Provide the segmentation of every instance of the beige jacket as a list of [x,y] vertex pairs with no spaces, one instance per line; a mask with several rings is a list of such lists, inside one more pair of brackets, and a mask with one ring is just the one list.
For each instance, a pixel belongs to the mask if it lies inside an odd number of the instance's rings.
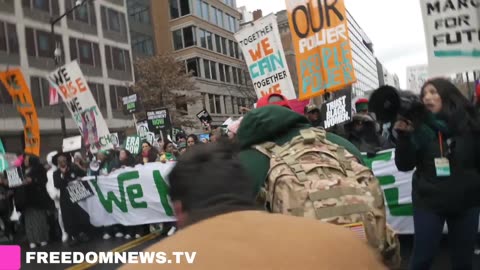
[[[233,270],[293,270],[317,270],[321,269],[350,270],[369,270],[386,269],[365,242],[359,239],[350,231],[341,227],[309,219],[256,211],[242,211],[222,215],[197,223],[179,231],[174,235],[150,247],[145,251],[166,252],[168,259],[172,259],[172,264],[136,265],[124,265],[121,270],[160,269]],[[174,264],[175,258],[171,252],[197,252],[193,264],[188,264],[183,256],[181,264]]]

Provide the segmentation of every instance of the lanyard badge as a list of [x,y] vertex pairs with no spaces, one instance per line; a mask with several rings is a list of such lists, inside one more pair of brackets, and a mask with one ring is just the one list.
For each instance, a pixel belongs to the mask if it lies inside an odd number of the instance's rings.
[[444,156],[443,145],[443,137],[441,133],[439,131],[439,137],[438,135],[439,140],[439,144],[440,148],[441,156],[440,158],[435,158],[435,162],[436,174],[439,177],[447,177],[451,175],[450,168],[450,164],[448,159]]

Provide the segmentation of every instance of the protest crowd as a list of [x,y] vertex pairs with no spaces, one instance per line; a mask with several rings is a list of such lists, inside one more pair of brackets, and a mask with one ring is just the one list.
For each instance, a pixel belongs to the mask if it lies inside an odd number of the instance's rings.
[[[0,153],[9,165],[0,174],[0,228],[8,243],[26,245],[31,250],[39,250],[59,241],[72,248],[87,244],[94,239],[108,242],[116,238],[139,239],[154,232],[163,236],[146,251],[195,251],[199,254],[193,269],[399,269],[402,264],[399,234],[414,234],[414,247],[408,263],[411,270],[431,269],[443,239],[447,234],[452,269],[473,270],[475,250],[480,251],[479,225],[480,209],[480,91],[468,99],[449,78],[438,76],[431,78],[424,83],[419,94],[387,85],[380,86],[367,97],[351,97],[355,75],[346,45],[318,44],[300,39],[298,34],[293,38],[297,58],[312,59],[315,51],[325,53],[333,47],[346,57],[339,85],[311,85],[331,76],[323,69],[314,70],[315,63],[306,63],[312,69],[301,71],[299,88],[294,90],[288,69],[283,67],[252,79],[258,98],[254,106],[239,108],[243,115],[237,119],[230,118],[216,127],[205,107],[197,116],[203,132],[189,133],[182,129],[174,129],[167,108],[131,112],[146,115],[145,123],[134,120],[136,134],[114,142],[101,114],[92,113],[97,106],[87,86],[76,93],[61,93],[69,77],[79,85],[87,85],[78,63],[74,60],[52,74],[60,77],[49,81],[65,102],[85,103],[94,110],[83,112],[71,111],[81,134],[69,142],[77,146],[67,149],[60,141],[55,151],[42,156],[28,148],[22,153]],[[262,26],[267,30],[257,31],[248,27],[235,38],[243,41],[242,46],[267,46],[269,35],[278,35],[276,27]],[[122,269],[154,269],[151,265],[127,265]],[[272,63],[285,62],[282,48]],[[300,100],[308,102],[299,110],[292,105]],[[176,264],[167,269],[187,269],[188,265]],[[340,12],[325,1],[326,9],[335,9],[338,17]],[[408,185],[408,196],[398,190]],[[279,49],[274,43],[264,51]],[[125,99],[138,102],[137,96]],[[320,19],[305,18],[313,22]]]

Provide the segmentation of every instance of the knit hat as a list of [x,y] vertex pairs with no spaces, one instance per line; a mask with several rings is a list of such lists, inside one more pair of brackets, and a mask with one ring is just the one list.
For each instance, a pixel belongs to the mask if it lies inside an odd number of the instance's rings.
[[318,107],[317,106],[313,104],[310,104],[306,106],[304,110],[304,112],[305,114],[313,112],[317,110],[318,111],[320,111]]
[[368,110],[368,101],[369,103],[368,99],[364,98],[360,98],[362,99],[357,100],[355,104],[356,112],[358,112]]
[[285,107],[289,109],[291,109],[287,98],[281,94],[276,93],[272,93],[272,94],[267,95],[259,99],[257,103],[256,108],[260,108],[269,105],[277,105]]

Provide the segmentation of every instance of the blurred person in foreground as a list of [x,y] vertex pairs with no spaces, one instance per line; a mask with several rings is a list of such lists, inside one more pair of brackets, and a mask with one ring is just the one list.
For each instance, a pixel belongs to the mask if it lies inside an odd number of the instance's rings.
[[[315,269],[385,269],[368,246],[347,229],[309,219],[267,213],[256,208],[252,194],[253,183],[239,161],[232,145],[221,142],[214,144],[200,145],[183,155],[169,176],[170,192],[180,230],[174,235],[150,247],[147,251],[161,251],[170,254],[174,251],[197,251],[194,264],[171,264],[163,267],[159,265],[154,269],[263,269],[300,269],[304,270]],[[151,265],[135,265],[123,266],[123,269],[153,269]]]
[[304,113],[307,118],[312,126],[315,127],[322,127],[323,125],[321,117],[321,113],[319,108],[314,104],[308,104],[304,109]]
[[395,123],[394,128],[398,134],[395,158],[396,165],[400,171],[409,171],[415,169],[412,181],[413,214],[415,234],[414,249],[410,269],[415,270],[429,270],[440,245],[444,224],[448,225],[448,233],[453,269],[473,269],[473,254],[475,238],[478,229],[480,196],[480,119],[473,106],[452,83],[445,79],[440,78],[431,80],[425,83],[421,90],[421,100],[429,112],[421,123],[416,125],[407,120],[400,120]]

